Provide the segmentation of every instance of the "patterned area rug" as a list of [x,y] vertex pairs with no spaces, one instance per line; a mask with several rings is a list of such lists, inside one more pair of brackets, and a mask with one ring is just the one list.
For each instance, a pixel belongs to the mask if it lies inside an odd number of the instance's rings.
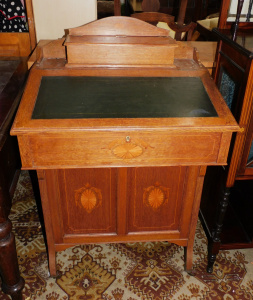
[[[183,248],[167,242],[116,244],[97,244],[78,246],[57,253],[57,267],[59,271],[57,278],[49,278],[47,262],[47,255],[40,222],[29,176],[27,172],[22,172],[13,200],[13,207],[10,217],[13,224],[13,230],[16,237],[16,242],[21,273],[26,283],[23,292],[25,300],[37,299],[48,300],[100,300],[160,300],[177,299],[181,300],[200,299],[223,299],[227,300],[236,299],[253,299],[253,253],[252,249],[245,250],[221,251],[215,265],[213,274],[206,273],[207,253],[207,240],[199,222],[197,228],[194,249],[194,276],[189,276],[184,270],[183,262],[184,262]],[[0,300],[10,299],[0,291]]]

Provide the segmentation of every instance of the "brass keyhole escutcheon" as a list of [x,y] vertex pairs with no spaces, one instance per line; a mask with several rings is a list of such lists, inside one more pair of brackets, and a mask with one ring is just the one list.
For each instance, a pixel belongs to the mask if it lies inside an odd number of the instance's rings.
[[130,136],[126,136],[126,142],[130,142]]

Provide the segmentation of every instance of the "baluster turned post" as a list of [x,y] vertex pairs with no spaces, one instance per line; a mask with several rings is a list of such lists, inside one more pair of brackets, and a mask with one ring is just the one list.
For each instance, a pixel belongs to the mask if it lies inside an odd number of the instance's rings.
[[238,2],[237,11],[235,23],[233,25],[231,29],[232,29],[232,40],[235,41],[236,39],[237,33],[239,26],[240,17],[244,0],[239,0]]

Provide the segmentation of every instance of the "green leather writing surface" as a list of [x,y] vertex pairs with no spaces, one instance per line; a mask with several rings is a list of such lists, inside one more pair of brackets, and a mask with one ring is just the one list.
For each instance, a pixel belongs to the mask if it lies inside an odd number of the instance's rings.
[[196,77],[88,77],[73,77],[69,76],[55,77],[42,77],[41,83],[38,94],[32,117],[34,119],[56,119],[89,118],[154,118],[177,117],[216,117],[217,114],[212,104],[200,78]]

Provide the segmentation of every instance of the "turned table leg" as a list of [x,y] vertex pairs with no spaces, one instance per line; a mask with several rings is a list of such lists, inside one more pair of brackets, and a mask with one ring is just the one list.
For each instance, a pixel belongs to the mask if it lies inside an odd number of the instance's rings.
[[231,28],[232,32],[232,40],[235,41],[237,36],[237,32],[239,27],[240,18],[243,5],[244,1],[245,0],[239,0],[238,3],[236,17],[235,23],[233,24]]
[[230,189],[226,188],[224,192],[223,197],[221,200],[219,204],[219,208],[217,213],[215,229],[214,230],[208,244],[208,259],[207,272],[212,274],[213,270],[213,266],[220,248],[221,239],[220,238],[221,233],[225,214],[227,209],[229,198],[230,193]]
[[10,197],[5,184],[4,179],[2,174],[0,174],[0,273],[2,281],[2,289],[4,293],[11,295],[13,300],[22,300],[22,290],[24,286],[24,279],[20,276],[18,263],[15,242],[15,238],[12,232],[12,226],[11,222],[8,217],[10,210],[11,202]]

